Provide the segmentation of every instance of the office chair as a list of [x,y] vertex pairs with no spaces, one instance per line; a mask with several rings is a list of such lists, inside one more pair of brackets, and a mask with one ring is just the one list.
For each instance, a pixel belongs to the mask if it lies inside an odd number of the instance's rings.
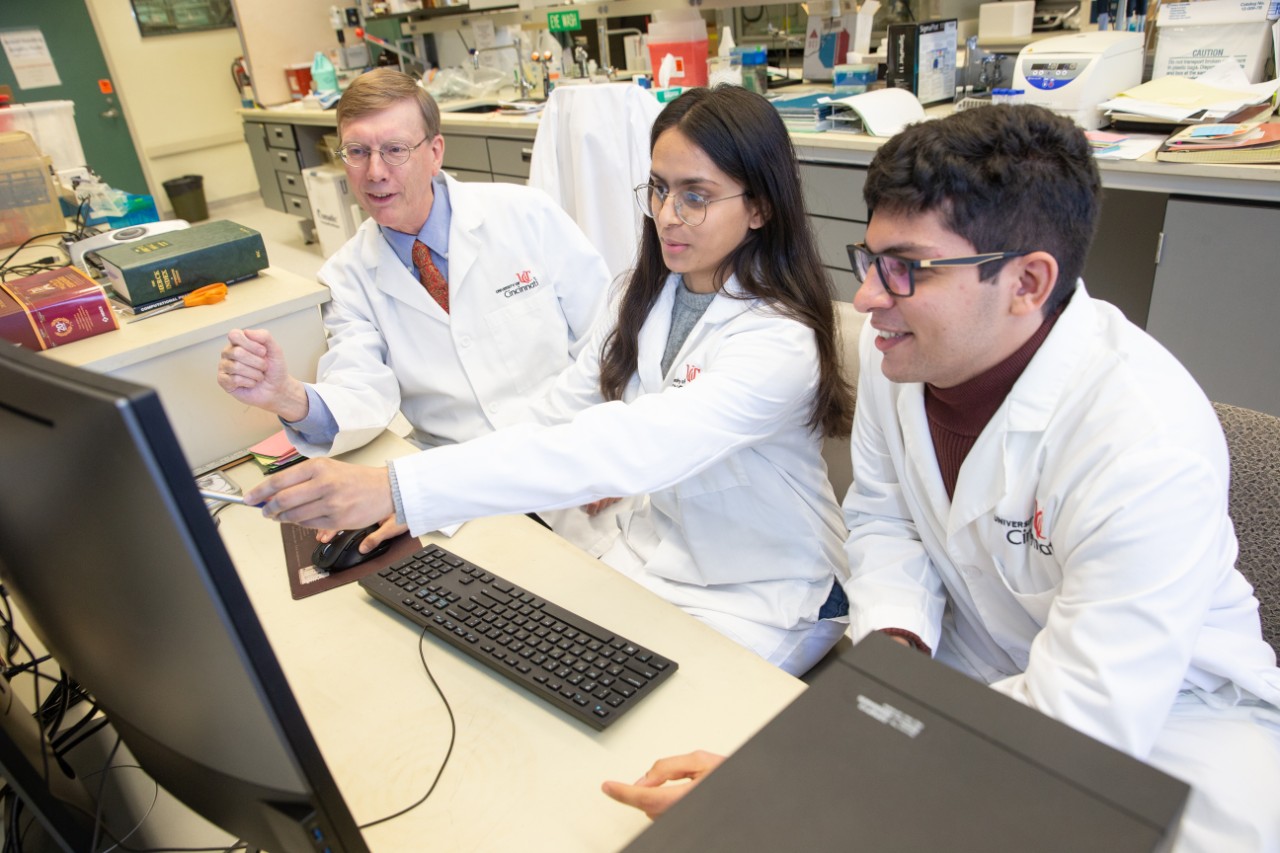
[[[859,369],[859,356],[858,347],[861,331],[867,315],[857,312],[848,300],[835,300],[835,308],[837,329],[839,333],[841,372],[856,393]],[[827,465],[829,478],[832,483],[837,501],[842,502],[852,482],[852,465],[849,435],[836,437],[827,437],[823,439],[822,455]]]
[[1236,567],[1253,585],[1259,602],[1263,636],[1280,655],[1280,418],[1261,412],[1215,402],[1214,406],[1222,425],[1229,449],[1231,474],[1229,506],[1239,545]]

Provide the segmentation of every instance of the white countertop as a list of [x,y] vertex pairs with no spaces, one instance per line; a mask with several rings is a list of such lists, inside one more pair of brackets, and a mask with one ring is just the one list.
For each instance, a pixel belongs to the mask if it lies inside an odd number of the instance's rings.
[[[1109,188],[1184,194],[1217,198],[1280,203],[1280,165],[1175,164],[1156,161],[1152,152],[1137,160],[1127,161],[1102,160],[1098,163],[1104,186]],[[863,134],[825,132],[813,133],[793,132],[792,137],[800,159],[805,161],[866,166],[885,140]],[[501,113],[459,113],[450,111],[495,99],[441,102],[442,132],[499,136],[512,134],[528,138],[536,133],[539,117]],[[264,122],[283,122],[308,125],[336,126],[335,111],[304,110],[286,106],[264,110],[239,110],[245,120]],[[932,118],[945,116],[953,110],[953,104],[942,104],[928,108],[925,113]],[[786,92],[800,94],[806,87],[797,87]]]

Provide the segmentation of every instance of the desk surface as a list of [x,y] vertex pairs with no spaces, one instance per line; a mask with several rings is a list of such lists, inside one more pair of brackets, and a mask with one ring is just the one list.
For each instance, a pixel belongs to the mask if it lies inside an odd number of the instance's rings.
[[328,302],[329,289],[313,281],[279,268],[272,267],[253,278],[231,285],[225,301],[212,305],[171,311],[159,317],[139,319],[120,315],[120,329],[45,351],[46,356],[65,363],[102,372],[110,372],[171,353],[205,340],[224,337],[231,328],[256,328],[276,317]]
[[[805,689],[802,684],[521,515],[470,521],[452,538],[424,537],[678,661],[679,671],[605,733],[594,732],[431,638],[423,643],[426,658],[457,719],[457,739],[451,759],[429,801],[408,814],[364,832],[371,850],[536,851],[606,851],[620,849],[649,824],[644,815],[610,801],[598,788],[604,779],[634,780],[657,758],[699,748],[732,752]],[[419,629],[372,600],[355,582],[296,602],[290,598],[278,526],[248,507],[230,506],[220,513],[222,535],[322,752],[358,823],[374,820],[413,803],[427,791],[448,747],[448,718],[418,659]],[[413,449],[399,438],[387,434],[345,458],[375,464]],[[231,469],[230,476],[246,488],[262,477],[252,464]]]

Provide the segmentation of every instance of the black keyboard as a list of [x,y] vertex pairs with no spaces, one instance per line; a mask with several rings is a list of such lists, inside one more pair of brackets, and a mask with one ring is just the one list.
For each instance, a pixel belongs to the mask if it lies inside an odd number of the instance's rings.
[[596,729],[601,731],[650,693],[679,667],[672,661],[613,633],[437,546],[429,546],[385,569],[361,579],[360,584],[375,598],[500,674]]

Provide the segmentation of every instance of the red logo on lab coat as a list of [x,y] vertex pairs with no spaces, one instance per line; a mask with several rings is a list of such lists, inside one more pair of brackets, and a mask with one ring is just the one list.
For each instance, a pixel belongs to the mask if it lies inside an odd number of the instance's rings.
[[691,382],[700,374],[701,370],[698,366],[690,364],[686,364],[685,373],[685,377],[686,383]]
[[530,283],[532,276],[531,270],[524,270],[517,273],[516,276],[517,281],[522,284],[526,284]]
[[1033,524],[1034,534],[1036,538],[1043,541],[1045,538],[1043,530],[1043,510],[1039,507],[1037,502],[1033,518]]

